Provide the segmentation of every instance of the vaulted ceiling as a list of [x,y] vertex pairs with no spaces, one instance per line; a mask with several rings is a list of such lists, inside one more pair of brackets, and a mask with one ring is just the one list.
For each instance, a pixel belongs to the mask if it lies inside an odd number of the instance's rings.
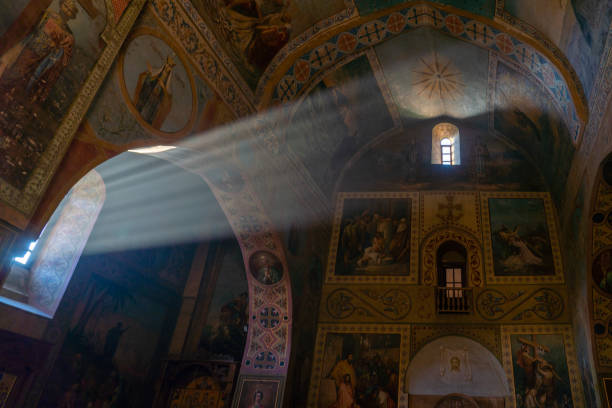
[[[436,179],[422,167],[429,159],[428,146],[433,125],[443,120],[458,125],[466,147],[463,152],[470,157],[463,175],[452,178],[454,186],[493,188],[495,184],[509,184],[518,189],[548,188],[558,202],[562,200],[574,153],[580,145],[588,120],[588,99],[594,87],[611,20],[612,2],[592,0],[473,0],[403,2],[396,0],[306,0],[298,2],[286,0],[254,1],[191,0],[219,52],[240,84],[246,99],[260,110],[272,106],[284,105],[282,113],[271,119],[274,136],[273,150],[285,152],[305,166],[317,189],[330,198],[336,190],[372,188],[376,181],[390,189],[416,183],[428,188],[436,187]],[[382,174],[392,174],[397,183],[382,183]],[[483,161],[490,164],[474,170]]]

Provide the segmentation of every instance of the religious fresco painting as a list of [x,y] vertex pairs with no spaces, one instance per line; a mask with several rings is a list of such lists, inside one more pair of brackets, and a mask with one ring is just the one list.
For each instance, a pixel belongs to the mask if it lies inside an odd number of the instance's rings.
[[281,262],[276,255],[264,251],[260,251],[255,253],[251,256],[249,261],[251,274],[261,283],[267,285],[273,285],[279,282],[283,276],[283,267]]
[[[591,93],[596,77],[600,61],[605,45],[612,14],[608,1],[592,0],[541,0],[536,3],[528,0],[505,0],[504,6],[506,13],[526,22],[542,33],[561,49],[578,75],[588,98]],[[546,10],[545,14],[540,10]]]
[[488,51],[445,34],[435,29],[427,27],[419,27],[383,42],[375,47],[376,52],[393,98],[405,122],[447,115],[460,119],[476,117],[486,111],[487,95],[487,84],[480,78],[486,78],[488,70]]
[[413,208],[417,206],[410,197],[403,198],[346,198],[342,203],[340,225],[335,227],[335,233],[338,228],[337,238],[335,256],[334,274],[351,276],[362,275],[378,276],[385,275],[406,275],[410,274],[411,248],[413,229],[417,227],[412,225]]
[[470,129],[469,133],[461,136],[464,143],[461,153],[462,165],[449,171],[443,168],[434,169],[431,163],[431,125],[412,126],[410,133],[401,132],[394,134],[362,153],[358,160],[354,161],[345,171],[339,187],[340,191],[399,191],[411,188],[418,179],[420,189],[427,190],[446,190],[477,189],[506,191],[510,190],[525,191],[545,191],[546,185],[535,167],[521,152],[483,130]]
[[316,407],[325,408],[337,408],[358,406],[366,408],[371,407],[395,407],[398,403],[401,334],[341,333],[330,332],[326,334],[318,399]]
[[494,262],[494,274],[500,276],[525,275],[553,275],[555,271],[546,214],[543,200],[539,198],[489,198],[488,203],[491,232],[492,254]]
[[107,24],[105,0],[91,0],[91,8],[98,12],[93,18],[76,0],[54,0],[39,20],[23,38],[2,38],[13,45],[0,56],[0,131],[3,142],[0,146],[0,177],[16,189],[22,190],[42,157],[61,121],[105,46],[100,36]]
[[75,310],[71,324],[42,396],[40,406],[123,406],[140,407],[151,406],[154,395],[150,392],[161,363],[161,352],[167,345],[166,331],[170,329],[169,322],[177,311],[164,301],[155,298],[154,294],[143,294],[134,284],[132,288],[99,275],[93,275],[79,305]]
[[285,0],[265,0],[261,1],[249,0],[235,1],[213,0],[194,0],[193,4],[218,39],[248,85],[254,90],[260,77],[274,56],[292,39],[314,24],[327,17],[331,17],[345,9],[345,0],[331,0],[323,3],[312,0],[299,1]]
[[514,396],[510,402],[510,407],[515,408],[548,407],[561,407],[578,408],[583,407],[582,391],[581,384],[575,373],[578,369],[575,356],[575,350],[568,327],[553,327],[507,326],[502,329],[504,347],[508,351],[504,358],[504,364],[506,372],[514,389]]
[[593,282],[595,286],[604,291],[607,295],[612,295],[612,248],[606,248],[594,257],[592,272]]
[[256,378],[258,377],[240,377],[233,408],[275,408],[281,405],[282,398],[282,390],[283,378],[266,377]]
[[214,290],[210,299],[205,318],[205,324],[199,341],[198,354],[203,358],[208,360],[241,361],[246,340],[248,320],[248,289],[242,254],[237,244],[233,241],[222,250],[221,257],[210,278],[209,284]]
[[382,133],[396,126],[367,56],[362,55],[340,67],[327,75],[319,82],[314,87],[299,105],[292,118],[285,136],[288,146],[306,166],[314,180],[325,193],[330,194],[334,187],[332,183],[338,176],[347,163],[360,147]]
[[494,129],[514,141],[529,154],[534,161],[550,163],[542,172],[550,187],[551,194],[558,204],[562,201],[566,186],[564,182],[567,178],[575,149],[572,142],[572,138],[549,94],[545,93],[538,84],[526,76],[514,70],[502,62],[498,62],[496,68],[497,80],[495,86],[495,99],[493,117]]
[[197,75],[181,49],[162,29],[148,7],[143,13],[125,44],[109,76],[105,81],[88,114],[87,120],[98,137],[116,145],[132,144],[157,138],[168,139],[175,139],[186,136],[196,129],[209,103],[218,103],[213,90]]

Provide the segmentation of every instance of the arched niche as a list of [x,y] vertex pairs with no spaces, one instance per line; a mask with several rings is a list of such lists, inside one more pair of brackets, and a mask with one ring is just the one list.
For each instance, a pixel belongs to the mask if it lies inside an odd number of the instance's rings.
[[438,261],[438,251],[442,245],[448,242],[453,242],[463,247],[466,252],[466,266],[467,282],[473,286],[480,287],[483,283],[483,266],[482,249],[479,240],[471,234],[465,231],[455,228],[447,228],[439,229],[432,232],[422,241],[421,266],[422,282],[426,285],[437,285]]
[[[445,407],[445,400],[459,397],[478,406],[503,407],[505,398],[511,394],[506,375],[501,363],[489,350],[474,340],[458,336],[446,336],[434,340],[423,347],[413,358],[408,368],[405,379],[405,390],[409,397],[411,407]],[[475,406],[467,404],[460,406],[471,407]]]

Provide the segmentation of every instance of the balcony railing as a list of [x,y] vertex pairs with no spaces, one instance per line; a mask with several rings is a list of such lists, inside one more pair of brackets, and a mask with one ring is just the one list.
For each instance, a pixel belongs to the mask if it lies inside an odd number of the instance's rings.
[[461,288],[439,287],[436,290],[436,295],[437,309],[438,313],[462,313],[466,314],[471,312],[473,301],[473,293],[471,288]]

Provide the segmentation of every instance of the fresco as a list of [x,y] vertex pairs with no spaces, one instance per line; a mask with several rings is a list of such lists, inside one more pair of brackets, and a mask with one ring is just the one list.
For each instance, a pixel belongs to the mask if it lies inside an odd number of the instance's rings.
[[94,19],[74,0],[53,0],[47,10],[24,38],[2,38],[14,44],[0,56],[0,152],[0,177],[15,188],[22,190],[46,149],[62,119],[104,47],[104,43],[99,37],[106,25],[105,0],[92,0],[91,4],[99,13]]
[[249,86],[254,89],[259,78],[276,53],[291,39],[302,33],[306,29],[324,18],[329,17],[345,9],[345,4],[343,0],[333,0],[322,2],[315,0],[298,1],[282,0],[265,0],[261,1],[249,0],[234,1],[216,0],[194,0],[193,4],[216,35],[217,40],[221,43]]
[[274,254],[264,251],[260,251],[253,254],[250,258],[250,270],[252,275],[261,283],[267,285],[272,285],[277,283],[283,278],[283,269],[281,261]]
[[421,27],[390,39],[375,47],[379,59],[393,97],[404,119],[417,119],[448,115],[455,118],[466,118],[486,112],[486,81],[488,70],[488,52],[481,48],[446,35],[428,27]]
[[242,379],[241,384],[239,384],[239,394],[237,408],[274,408],[280,406],[280,392],[281,380],[277,379],[261,378],[263,379],[249,378],[247,379]]
[[418,183],[418,188],[425,190],[489,190],[542,191],[547,189],[538,169],[519,151],[497,138],[490,135],[488,131],[474,128],[464,121],[455,121],[461,130],[461,159],[462,165],[452,169],[437,168],[430,163],[432,129],[434,122],[411,126],[411,131],[392,135],[364,152],[345,172],[339,186],[339,191],[399,191],[413,187]]
[[[165,372],[166,378],[172,378],[171,392],[168,398],[170,408],[188,408],[197,407],[230,408],[232,400],[232,392],[237,372],[237,366],[231,363],[217,362],[170,362]],[[166,400],[163,395],[160,400]]]
[[113,144],[122,145],[155,138],[178,138],[186,136],[199,126],[198,119],[201,119],[209,104],[220,104],[211,88],[198,76],[192,72],[193,68],[187,61],[182,52],[157,24],[147,9],[140,18],[122,50],[120,55],[88,113],[87,119],[98,137]]
[[198,352],[203,358],[208,359],[232,361],[241,361],[246,340],[246,333],[245,329],[248,324],[248,290],[242,255],[237,243],[233,242],[225,247],[225,251],[216,267],[218,275],[209,281],[214,289],[208,308],[205,325],[200,340]]
[[539,85],[520,73],[499,62],[497,66],[497,77],[495,93],[495,104],[493,117],[495,130],[500,132],[526,151],[535,162],[544,162],[550,165],[542,167],[543,176],[550,186],[550,190],[554,200],[560,205],[565,189],[565,185],[575,149],[572,143],[570,135],[550,97],[540,89]]
[[357,152],[358,148],[379,134],[394,127],[394,123],[367,57],[361,56],[329,74],[320,81],[300,105],[293,117],[285,137],[290,148],[296,154],[309,170],[314,180],[325,193],[331,193],[333,182],[351,157]]
[[[493,18],[495,9],[495,0],[432,0],[436,3],[447,5],[466,10],[472,13],[481,15],[489,18]],[[361,16],[365,16],[374,12],[380,10],[405,2],[401,0],[356,0],[355,3]]]
[[42,397],[40,406],[125,406],[140,407],[151,406],[154,395],[150,392],[160,363],[160,352],[167,347],[169,314],[177,312],[163,302],[140,292],[135,284],[130,287],[94,274],[73,317],[69,330]]
[[359,406],[364,407],[394,407],[398,404],[399,378],[399,367],[401,334],[393,334],[332,333],[328,333],[326,337],[319,395],[317,407],[324,408],[335,408]]
[[517,408],[543,407],[574,407],[570,382],[569,372],[563,335],[559,334],[515,334],[510,336],[512,356],[512,364],[514,377],[516,405]]
[[543,200],[538,198],[489,198],[489,215],[491,231],[492,254],[494,265],[494,275],[499,276],[538,275],[553,275],[555,271],[547,221]]
[[612,249],[605,249],[598,254],[593,261],[592,274],[595,285],[607,293],[612,295]]
[[378,199],[355,198],[344,200],[341,223],[334,273],[338,275],[383,275],[408,274],[411,254],[411,217],[413,204],[411,198],[390,199]]
[[[558,46],[564,53],[577,73],[588,97],[591,93],[598,70],[600,59],[604,49],[612,16],[612,2],[596,0],[546,0],[535,3],[527,0],[506,0],[505,5],[506,11],[531,25],[544,34]],[[545,14],[540,10],[546,10]]]
[[0,36],[2,36],[23,11],[30,1],[31,0],[15,0],[7,3],[3,8],[3,13],[0,13]]

